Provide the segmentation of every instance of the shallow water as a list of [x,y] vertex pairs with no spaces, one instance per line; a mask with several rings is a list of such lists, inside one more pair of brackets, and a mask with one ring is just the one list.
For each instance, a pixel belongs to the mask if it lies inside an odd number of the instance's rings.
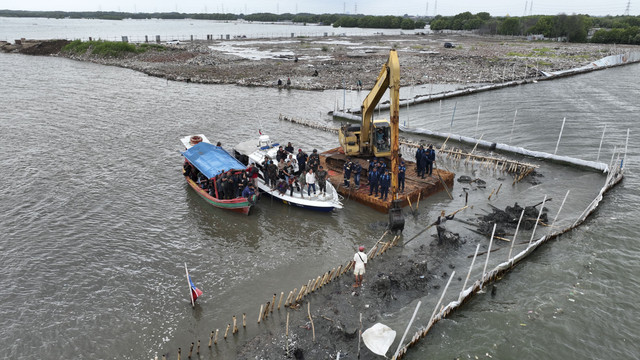
[[[180,174],[179,136],[201,132],[230,149],[233,143],[257,136],[259,129],[277,139],[292,140],[297,148],[326,150],[338,145],[334,135],[278,121],[278,114],[329,122],[327,115],[342,92],[306,92],[169,82],[124,69],[53,58],[0,54],[0,66],[3,70],[0,146],[2,153],[0,240],[0,347],[9,358],[143,358],[185,347],[196,338],[205,341],[212,328],[223,330],[233,315],[247,314],[249,324],[254,324],[260,304],[270,300],[272,292],[288,291],[351,257],[355,245],[374,243],[383,231],[388,217],[348,200],[345,209],[328,215],[302,211],[264,199],[248,217],[212,209],[186,186]],[[442,321],[409,358],[446,358],[490,354],[495,358],[636,358],[638,351],[637,297],[638,263],[638,209],[637,146],[632,137],[638,130],[638,84],[628,81],[640,76],[640,66],[634,65],[554,81],[485,93],[443,102],[412,107],[408,111],[413,126],[448,132],[453,104],[457,101],[453,132],[474,135],[478,103],[481,107],[479,130],[485,140],[509,142],[514,110],[519,110],[511,144],[553,153],[563,116],[568,118],[558,153],[595,161],[604,123],[607,127],[601,159],[608,163],[614,146],[623,147],[627,128],[632,128],[625,181],[608,194],[602,206],[584,226],[543,247],[498,284],[497,296],[481,295],[450,319]],[[542,185],[505,186],[493,203],[497,206],[537,202],[547,193],[555,199],[548,207],[554,215],[567,189],[572,191],[563,211],[567,223],[589,203],[605,179],[597,173],[542,163]],[[406,236],[412,236],[433,220],[435,210],[460,208],[460,196],[451,203],[443,193],[421,203],[420,216],[407,218]],[[187,303],[183,263],[188,262],[193,280],[205,292],[194,312]],[[252,326],[211,354],[233,359],[235,346],[265,329]],[[384,319],[401,335],[412,309]],[[470,242],[460,252],[460,259],[451,259],[459,274],[466,273]],[[430,315],[437,294],[427,294],[421,319]],[[492,188],[501,182],[491,173],[478,170]],[[488,195],[477,190],[469,199],[480,203]],[[454,194],[463,192],[456,183]]]

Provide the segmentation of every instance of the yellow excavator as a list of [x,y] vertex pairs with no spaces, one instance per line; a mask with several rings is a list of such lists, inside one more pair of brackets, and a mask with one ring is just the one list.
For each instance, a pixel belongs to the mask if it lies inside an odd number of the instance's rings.
[[[401,210],[397,201],[399,156],[399,108],[400,68],[397,51],[393,48],[389,54],[388,60],[382,67],[374,86],[362,103],[361,109],[362,119],[360,125],[346,124],[341,126],[339,133],[340,144],[347,156],[362,157],[390,157],[391,183],[391,193],[394,206],[389,210],[391,230],[398,227],[401,231],[404,226]],[[390,92],[390,120],[372,120],[375,108],[388,88]]]

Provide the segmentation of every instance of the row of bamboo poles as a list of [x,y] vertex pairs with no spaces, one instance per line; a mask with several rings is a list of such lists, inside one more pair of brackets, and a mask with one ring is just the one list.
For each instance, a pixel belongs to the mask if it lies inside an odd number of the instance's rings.
[[[298,291],[297,287],[290,291],[285,299],[285,292],[281,292],[276,307],[277,293],[274,293],[271,299],[265,303],[261,304],[258,314],[257,323],[259,324],[267,319],[276,309],[280,311],[282,307],[293,309],[297,309],[308,295],[320,290],[320,289],[354,268],[355,262],[351,260],[336,267],[301,285]],[[367,253],[368,262],[382,255],[392,247],[397,245],[400,238],[399,234],[387,242],[382,241],[389,231],[385,231],[383,235]],[[223,339],[227,340],[230,329],[232,337],[239,333],[237,316],[233,314],[231,323],[228,323],[224,332]],[[209,334],[208,349],[218,345],[220,329],[216,329]],[[196,355],[200,354],[201,341],[197,339],[197,344],[192,342],[189,347],[188,359],[192,358],[194,347],[196,348]],[[246,313],[242,313],[242,327],[246,328],[247,324]],[[177,349],[177,359],[181,360],[182,354],[181,348]],[[288,321],[289,315],[287,312],[287,339],[288,337]],[[313,322],[309,307],[309,320]],[[166,353],[161,359],[166,360]]]
[[[519,223],[511,243],[507,261],[499,264],[492,270],[487,273],[486,269],[492,249],[493,233],[491,238],[486,256],[487,256],[481,278],[475,281],[471,287],[467,289],[466,285],[478,254],[479,245],[477,247],[462,289],[457,299],[441,307],[442,300],[455,273],[452,273],[439,301],[436,306],[433,313],[426,326],[418,329],[407,344],[400,343],[397,350],[391,360],[400,360],[407,352],[411,348],[427,335],[431,328],[439,321],[444,319],[467,302],[476,294],[481,293],[484,288],[500,279],[541,245],[570,231],[583,223],[597,208],[605,193],[621,181],[623,177],[623,169],[618,167],[608,175],[604,185],[599,193],[576,220],[568,226],[541,237],[537,240],[533,241],[535,234],[535,227],[525,249],[511,258],[513,247],[518,233]],[[568,190],[566,195],[551,226],[551,232],[569,192]],[[410,322],[407,331],[411,324]]]

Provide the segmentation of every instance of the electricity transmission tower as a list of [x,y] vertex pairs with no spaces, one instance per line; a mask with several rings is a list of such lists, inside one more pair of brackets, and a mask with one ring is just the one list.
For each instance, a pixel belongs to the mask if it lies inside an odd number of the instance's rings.
[[630,14],[630,0],[628,0],[625,11],[624,15],[627,16],[631,15]]

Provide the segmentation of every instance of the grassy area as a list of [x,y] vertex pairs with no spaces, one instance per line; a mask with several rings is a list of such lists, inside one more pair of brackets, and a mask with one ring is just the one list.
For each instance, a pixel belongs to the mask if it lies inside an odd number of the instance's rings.
[[151,49],[164,50],[164,46],[153,44],[144,44],[136,45],[124,42],[102,41],[101,40],[95,41],[88,41],[84,42],[80,40],[74,40],[63,48],[62,51],[77,54],[83,54],[87,53],[95,55],[117,57],[121,57],[130,53],[134,54],[146,52]]

